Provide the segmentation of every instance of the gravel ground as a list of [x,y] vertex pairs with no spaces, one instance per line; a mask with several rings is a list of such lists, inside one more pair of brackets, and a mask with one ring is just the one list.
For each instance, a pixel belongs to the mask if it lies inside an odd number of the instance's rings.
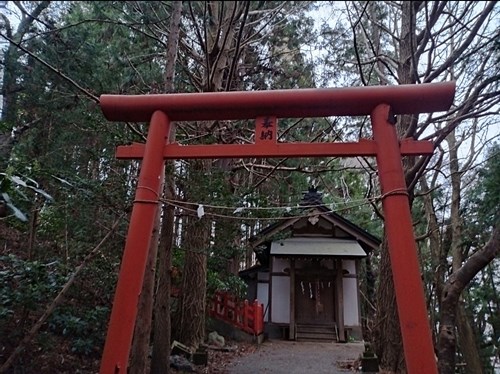
[[319,374],[323,373],[334,374],[338,374],[351,372],[356,372],[359,365],[359,358],[364,349],[363,342],[355,343],[304,342],[273,340],[269,340],[261,344],[255,352],[241,357],[235,358],[226,368],[228,374],[254,374],[258,373],[281,374],[306,374],[310,373]]

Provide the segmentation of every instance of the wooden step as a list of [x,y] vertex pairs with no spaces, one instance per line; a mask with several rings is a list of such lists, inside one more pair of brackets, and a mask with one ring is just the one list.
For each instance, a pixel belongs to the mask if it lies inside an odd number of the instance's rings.
[[312,341],[337,341],[337,331],[335,325],[314,325],[298,324],[296,327],[296,340],[300,340],[305,341],[307,340]]

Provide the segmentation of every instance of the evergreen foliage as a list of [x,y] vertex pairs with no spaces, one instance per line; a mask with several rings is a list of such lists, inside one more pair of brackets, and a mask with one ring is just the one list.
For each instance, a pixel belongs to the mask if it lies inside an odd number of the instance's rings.
[[[0,121],[0,321],[0,363],[4,362],[88,253],[106,235],[115,219],[132,208],[140,162],[115,159],[116,146],[144,141],[148,124],[108,122],[98,106],[100,94],[153,94],[165,92],[165,54],[172,3],[160,1],[105,1],[51,2],[8,2],[20,17],[0,18],[2,109]],[[414,62],[401,57],[403,2],[290,2],[286,1],[214,2],[184,1],[174,85],[176,92],[240,91],[391,84],[457,79],[458,89],[452,112],[414,118],[409,137],[432,140],[436,146],[435,155],[422,163],[417,175],[407,168],[414,190],[413,212],[420,259],[433,330],[439,329],[439,289],[452,271],[450,217],[449,149],[441,145],[452,129],[458,128],[460,150],[471,144],[470,153],[484,154],[486,160],[476,175],[479,155],[459,171],[464,189],[460,208],[463,234],[460,245],[463,261],[484,245],[499,219],[500,193],[499,145],[483,153],[467,140],[484,140],[484,130],[498,123],[498,28],[492,27],[499,7],[489,2],[414,2]],[[292,214],[309,186],[319,187],[326,205],[376,236],[384,235],[375,160],[324,158],[293,159],[177,160],[174,165],[175,201],[163,201],[176,207],[173,286],[181,287],[183,268],[192,253],[206,255],[207,298],[221,288],[242,296],[246,289],[236,271],[254,264],[246,241],[263,227],[286,214]],[[88,368],[96,372],[102,350],[127,229],[126,220],[83,271],[65,299],[41,329],[28,354],[23,353],[15,364],[26,372],[40,369],[39,373]],[[485,370],[491,370],[499,338],[498,258],[476,276],[463,295],[467,317],[475,332]],[[278,119],[279,142],[338,142],[372,138],[368,118],[340,118]],[[243,144],[254,141],[254,120],[177,123],[176,140],[179,144]],[[209,233],[194,249],[189,227]],[[380,253],[370,259],[380,283],[386,280],[380,272]],[[365,318],[371,319],[373,299],[363,305]],[[436,215],[439,228],[430,232],[431,210]],[[203,204],[206,214],[199,219],[195,212]],[[60,354],[69,359],[63,364],[54,359]],[[409,63],[413,76],[402,76]],[[435,235],[437,246],[428,238]],[[449,50],[461,52],[447,56]]]

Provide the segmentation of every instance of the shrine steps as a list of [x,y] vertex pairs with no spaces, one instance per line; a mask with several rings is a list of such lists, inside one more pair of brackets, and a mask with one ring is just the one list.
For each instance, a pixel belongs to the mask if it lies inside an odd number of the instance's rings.
[[296,326],[295,339],[298,341],[338,341],[338,333],[336,325],[324,325],[302,324],[297,324]]

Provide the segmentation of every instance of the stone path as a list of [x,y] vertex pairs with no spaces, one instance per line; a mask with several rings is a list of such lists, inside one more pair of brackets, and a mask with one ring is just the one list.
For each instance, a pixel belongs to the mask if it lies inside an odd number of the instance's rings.
[[355,372],[359,365],[359,359],[364,349],[364,345],[362,342],[350,343],[308,342],[302,342],[274,340],[263,342],[254,353],[237,358],[227,366],[228,374],[255,374],[259,373],[280,374],[306,374],[310,373],[319,374],[338,374],[351,372]]

